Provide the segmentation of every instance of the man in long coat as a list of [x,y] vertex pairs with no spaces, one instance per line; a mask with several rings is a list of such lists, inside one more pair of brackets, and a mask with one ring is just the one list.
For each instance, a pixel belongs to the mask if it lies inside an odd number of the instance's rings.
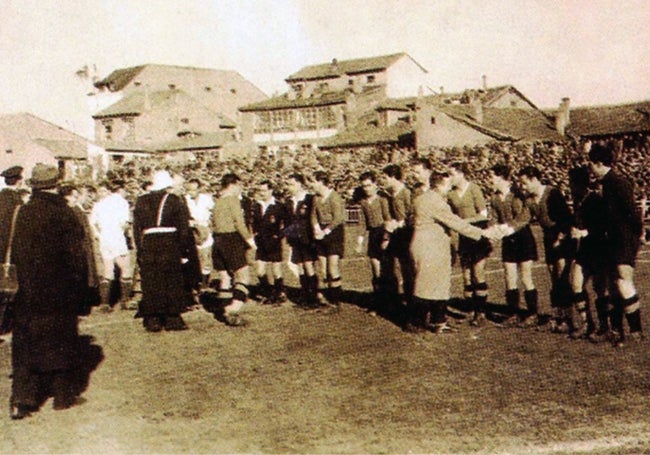
[[65,200],[55,189],[59,176],[57,167],[39,164],[34,167],[30,184],[34,190],[31,200],[20,209],[16,222],[12,251],[12,257],[17,269],[19,288],[14,307],[14,321],[12,347],[13,382],[10,406],[12,419],[21,419],[37,409],[50,392],[54,397],[54,409],[64,409],[73,405],[76,399],[73,373],[78,357],[77,311],[86,281],[83,248],[83,229],[72,209],[67,205]]
[[[6,186],[0,192],[0,261],[5,262],[8,245],[9,233],[14,212],[17,206],[22,205],[22,198],[18,191],[23,180],[22,175],[23,168],[19,166],[13,166],[3,171],[0,176],[4,178]],[[6,296],[0,295],[0,334],[10,331],[10,315],[12,311],[9,301]]]
[[189,212],[182,198],[170,191],[174,181],[167,171],[159,171],[154,176],[152,190],[137,199],[134,211],[134,233],[141,276],[142,298],[139,304],[139,315],[143,317],[143,325],[147,331],[154,332],[162,330],[183,330],[187,327],[180,314],[194,304],[192,289],[198,289],[201,281],[201,277],[194,237],[189,224]]

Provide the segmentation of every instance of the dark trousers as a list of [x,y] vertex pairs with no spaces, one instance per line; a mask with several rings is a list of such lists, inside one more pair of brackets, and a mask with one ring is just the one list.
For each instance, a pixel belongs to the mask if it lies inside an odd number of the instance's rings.
[[72,372],[69,370],[59,370],[42,372],[29,369],[25,367],[14,367],[13,372],[11,403],[13,405],[19,405],[37,408],[50,396],[54,397],[55,405],[58,403],[69,403],[74,401],[76,395]]

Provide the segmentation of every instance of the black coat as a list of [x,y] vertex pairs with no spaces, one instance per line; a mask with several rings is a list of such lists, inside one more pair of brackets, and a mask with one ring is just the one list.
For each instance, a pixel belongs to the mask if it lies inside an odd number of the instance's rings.
[[160,227],[174,228],[173,232],[154,234],[147,234],[147,229],[156,227],[159,208],[166,192],[162,190],[144,194],[137,199],[134,211],[134,234],[141,277],[143,294],[138,313],[143,316],[156,315],[177,315],[193,304],[192,288],[198,287],[201,279],[201,274],[194,237],[189,224],[189,211],[183,199],[175,194],[169,194],[164,206]]
[[84,233],[76,215],[62,196],[36,190],[29,202],[22,207],[17,218],[12,256],[17,268],[19,289],[14,306],[14,323],[12,347],[12,358],[15,368],[27,368],[42,371],[68,369],[73,366],[77,355],[77,312],[87,284],[85,257],[83,250]]
[[14,211],[16,206],[22,204],[22,200],[19,194],[14,189],[4,188],[0,193],[0,260],[4,263],[8,244],[9,232]]

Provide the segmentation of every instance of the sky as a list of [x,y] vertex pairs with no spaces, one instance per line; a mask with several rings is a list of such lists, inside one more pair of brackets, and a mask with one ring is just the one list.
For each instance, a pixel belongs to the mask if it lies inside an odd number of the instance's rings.
[[541,108],[557,107],[562,97],[570,97],[572,106],[622,103],[650,99],[650,0],[47,0],[0,0],[0,113],[29,112],[88,137],[91,123],[86,94],[92,89],[87,81],[74,76],[83,65],[95,66],[100,79],[116,69],[150,63],[236,70],[270,96],[286,91],[285,77],[308,65],[405,51],[428,71],[429,88],[451,92],[480,87],[482,74],[486,76],[488,86],[512,84]]

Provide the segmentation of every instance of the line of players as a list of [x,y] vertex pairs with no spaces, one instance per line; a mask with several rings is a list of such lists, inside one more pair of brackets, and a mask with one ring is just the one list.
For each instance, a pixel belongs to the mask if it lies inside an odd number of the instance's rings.
[[[490,201],[490,215],[481,188],[473,182],[466,163],[452,163],[442,177],[451,184],[443,192],[454,213],[482,230],[492,223],[491,233],[500,238],[505,275],[505,326],[544,327],[576,339],[588,337],[593,341],[607,340],[618,346],[625,342],[624,318],[629,326],[629,340],[642,339],[640,306],[634,282],[634,266],[642,232],[642,220],[636,208],[632,185],[613,168],[614,150],[596,143],[589,153],[590,165],[574,168],[570,173],[573,213],[559,189],[543,183],[541,172],[534,167],[524,167],[515,176],[507,165],[496,165],[490,171],[490,180],[494,195]],[[256,271],[259,283],[254,292],[255,297],[266,302],[279,303],[286,301],[282,271],[282,238],[291,246],[291,262],[298,272],[301,288],[300,305],[330,312],[338,311],[341,295],[340,259],[343,255],[345,211],[343,198],[335,191],[326,172],[316,171],[308,182],[302,174],[291,174],[284,183],[289,194],[283,202],[275,199],[272,182],[266,180],[258,184],[254,201],[244,198],[236,176],[224,178],[222,195],[232,192],[239,198],[249,232],[240,233],[248,242],[238,251],[236,265],[225,264],[233,254],[232,241],[224,242],[217,228],[214,243],[226,245],[225,249],[212,247],[211,258],[221,277],[223,300],[239,287],[244,294],[250,279],[232,273],[247,264],[246,246],[256,246]],[[381,177],[367,171],[358,178],[365,197],[361,201],[361,229],[365,232],[357,240],[356,252],[363,252],[367,232],[367,254],[371,263],[373,293],[371,311],[401,313],[404,328],[414,332],[433,327],[436,332],[449,331],[445,318],[432,325],[430,313],[424,315],[412,296],[417,275],[411,248],[414,224],[413,201],[422,190],[406,188],[402,168],[392,163],[384,168]],[[463,271],[464,297],[470,302],[473,312],[470,325],[480,326],[486,323],[488,289],[485,270],[486,260],[492,251],[492,243],[485,237],[475,240],[459,235],[458,254]],[[553,314],[543,314],[538,303],[539,297],[533,280],[532,265],[539,257],[530,224],[536,220],[542,228],[545,261],[551,277],[550,300]],[[592,320],[586,289],[587,280],[593,282],[597,321]],[[232,311],[231,325],[240,325],[239,304]],[[520,308],[519,280],[523,286],[525,309]],[[591,189],[590,171],[597,181],[598,189]],[[213,266],[203,257],[204,274]],[[410,167],[414,173],[426,163],[420,162]],[[190,182],[190,190],[198,189],[198,182]],[[192,211],[191,190],[187,204]],[[401,280],[402,298],[397,294]],[[248,295],[242,294],[238,300],[243,302]],[[213,214],[223,212],[214,206]],[[379,190],[379,179],[386,193]],[[228,279],[234,275],[235,287]],[[267,268],[273,281],[268,281]],[[322,271],[320,280],[316,270]],[[437,191],[445,185],[431,189]]]

